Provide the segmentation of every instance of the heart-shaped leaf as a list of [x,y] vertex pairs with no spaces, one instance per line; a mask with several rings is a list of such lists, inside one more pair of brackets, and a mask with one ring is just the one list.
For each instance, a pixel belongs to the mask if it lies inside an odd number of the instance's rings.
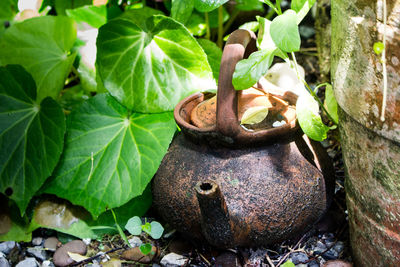
[[0,192],[8,196],[16,202],[22,214],[33,196],[51,174],[59,159],[63,148],[65,128],[65,117],[58,104],[50,98],[44,99],[41,103],[36,100],[36,87],[32,76],[19,65],[9,65],[5,67],[0,67],[0,180]]
[[243,90],[249,88],[255,84],[268,70],[273,60],[275,54],[276,48],[270,49],[265,49],[255,52],[250,55],[248,59],[241,60],[237,63],[233,77],[232,82],[236,90]]
[[317,0],[292,0],[291,3],[291,9],[293,9],[297,14],[297,24],[301,24],[300,23],[307,14],[312,7],[316,1]]
[[0,65],[15,64],[20,64],[32,75],[36,83],[37,89],[37,100],[40,101],[48,96],[56,99],[64,85],[65,80],[69,73],[73,62],[75,58],[75,53],[71,54],[70,49],[72,48],[76,38],[76,26],[73,20],[67,17],[62,17],[47,16],[28,19],[23,22],[15,24],[6,30],[0,41]]
[[140,248],[141,253],[145,255],[149,254],[152,250],[153,247],[152,246],[150,243],[146,243],[141,245],[140,244],[139,250]]
[[286,52],[294,52],[299,50],[301,42],[299,31],[297,24],[297,16],[295,11],[291,10],[287,10],[281,15],[275,17],[270,26],[270,31],[271,37],[277,47]]
[[122,17],[112,20],[100,28],[97,43],[98,50],[97,55],[97,66],[105,87],[115,98],[128,108],[138,112],[153,113],[172,110],[181,99],[194,91],[211,88],[215,88],[215,82],[204,51],[183,25],[170,18],[160,15],[151,16],[146,20],[142,20],[136,15],[139,11],[130,10]]
[[151,228],[150,236],[154,239],[158,239],[162,236],[164,229],[160,223],[156,221],[150,222]]
[[142,231],[142,222],[140,218],[141,217],[135,216],[131,218],[130,218],[125,226],[125,229],[132,235],[140,235]]
[[96,217],[108,208],[114,208],[122,205],[134,197],[141,195],[155,173],[168,147],[176,128],[172,113],[147,114],[133,113],[128,110],[108,94],[100,94],[86,102],[69,116],[65,150],[55,173],[54,178],[46,184],[45,192],[55,194],[85,208]]
[[319,105],[310,94],[302,94],[298,99],[296,105],[296,112],[299,123],[303,131],[307,136],[316,141],[321,141],[327,138],[327,133],[330,128],[323,124],[321,117],[319,113]]
[[171,17],[176,20],[184,24],[185,24],[191,15],[194,8],[194,0],[172,0]]
[[225,3],[229,1],[227,0],[194,0],[195,7],[198,11],[203,12],[209,12],[219,7]]
[[85,6],[74,9],[70,9],[66,10],[66,14],[73,19],[78,23],[82,23],[82,22],[86,23],[95,28],[98,28],[105,24],[107,20],[107,7],[104,5],[99,6],[95,6],[87,5],[89,6]]

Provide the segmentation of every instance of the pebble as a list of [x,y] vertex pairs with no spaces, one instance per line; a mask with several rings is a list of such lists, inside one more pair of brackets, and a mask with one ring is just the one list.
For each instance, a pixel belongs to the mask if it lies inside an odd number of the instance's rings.
[[49,260],[45,260],[44,262],[43,260],[41,267],[55,267],[55,265]]
[[36,259],[32,257],[27,257],[29,258],[25,258],[24,260],[19,262],[15,267],[38,267],[39,265],[39,264],[36,260]]
[[91,239],[89,238],[85,238],[81,240],[87,245],[90,245],[91,241]]
[[55,251],[56,250],[59,243],[59,240],[55,237],[50,237],[46,239],[44,243],[44,247],[51,251]]
[[280,127],[286,124],[287,123],[283,120],[281,121],[275,121],[272,125],[272,127],[277,128],[275,127]]
[[12,241],[8,241],[0,243],[0,252],[4,253],[5,254],[9,254],[14,247],[16,246],[16,242]]
[[133,247],[138,247],[143,244],[142,240],[139,237],[135,236],[133,237],[128,240],[129,244]]
[[161,266],[166,267],[177,267],[184,266],[188,263],[189,259],[188,258],[178,254],[174,253],[170,253],[168,254],[162,258],[160,262]]
[[41,261],[43,261],[47,259],[47,254],[45,250],[40,246],[36,246],[34,247],[29,247],[27,250],[27,255],[28,253],[31,257],[32,256]]
[[5,257],[0,257],[0,267],[10,267],[10,265],[8,261]]
[[149,254],[145,255],[141,252],[139,247],[136,247],[125,250],[121,255],[121,257],[128,260],[135,261],[141,263],[150,263],[157,254],[157,247],[153,246],[151,251]]
[[43,242],[43,238],[41,237],[36,237],[32,239],[32,245],[35,246],[41,246]]
[[56,266],[61,266],[59,267],[66,266],[71,264],[75,261],[74,260],[70,258],[67,252],[71,252],[76,253],[81,255],[85,255],[87,251],[87,248],[85,244],[80,240],[74,240],[67,243],[56,250],[53,257],[53,261]]
[[121,267],[122,265],[121,261],[118,259],[114,259],[114,258],[102,264],[103,267]]
[[301,252],[295,252],[291,254],[290,257],[291,260],[295,265],[306,262],[308,260],[308,256],[305,253]]
[[224,252],[217,256],[215,262],[215,267],[240,267],[241,265],[239,260],[236,254],[232,252]]
[[308,263],[308,267],[320,267],[320,264],[316,261],[314,260]]
[[326,245],[320,241],[317,241],[317,242],[316,246],[313,247],[314,253],[315,254],[319,255],[327,249]]

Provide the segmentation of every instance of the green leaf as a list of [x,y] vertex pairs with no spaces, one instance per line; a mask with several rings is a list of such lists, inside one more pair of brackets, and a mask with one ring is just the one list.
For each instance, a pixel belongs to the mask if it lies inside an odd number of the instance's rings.
[[21,217],[19,210],[14,201],[9,200],[4,196],[0,194],[0,207],[1,205],[0,214],[0,230],[2,234],[0,234],[0,242],[3,241],[30,242],[32,237],[31,233],[28,230],[28,219],[27,215]]
[[6,22],[10,22],[18,12],[18,0],[1,0],[0,3],[0,37],[5,29],[6,29],[5,24]]
[[76,38],[76,25],[72,19],[65,17],[44,16],[30,19],[20,23],[15,24],[6,31],[0,40],[0,65],[15,64],[20,64],[32,75],[36,83],[37,89],[38,102],[48,96],[56,99],[64,85],[65,80],[69,73],[75,57],[75,53],[70,53]]
[[216,9],[227,2],[229,1],[227,0],[194,0],[194,5],[197,10],[201,12],[209,12],[215,9]]
[[172,0],[172,4],[171,15],[172,18],[184,24],[185,24],[191,15],[194,8],[194,0]]
[[69,9],[73,9],[86,5],[90,5],[92,4],[92,0],[72,0],[74,1],[68,0],[54,0],[55,8],[58,16],[59,15],[66,15],[66,10]]
[[192,35],[197,36],[203,36],[206,32],[206,27],[205,18],[200,15],[199,13],[195,12],[194,11],[185,25],[186,27]]
[[74,111],[69,115],[67,124],[68,126],[65,149],[58,166],[55,171],[53,179],[46,183],[45,192],[55,194],[87,209],[95,218],[108,208],[114,208],[123,205],[133,197],[140,196],[155,173],[168,147],[176,128],[172,113],[147,114],[133,113],[128,110],[108,94],[99,94],[87,101],[78,109]]
[[259,25],[260,25],[258,21],[250,21],[245,23],[240,26],[239,25],[239,29],[244,29],[249,30],[255,32],[257,32],[259,29]]
[[152,245],[150,243],[146,243],[141,245],[140,246],[139,248],[142,253],[142,254],[146,255],[150,253],[152,250]]
[[373,46],[373,49],[376,54],[379,55],[384,51],[384,47],[385,48],[383,43],[381,42],[375,42]]
[[290,260],[286,261],[283,265],[282,263],[281,267],[295,267],[295,264],[291,261]]
[[199,39],[197,40],[205,52],[207,56],[207,59],[211,67],[213,73],[213,77],[217,80],[218,80],[219,73],[221,60],[222,56],[222,50],[213,42],[209,40],[205,39]]
[[301,24],[300,23],[308,13],[316,1],[317,0],[292,0],[291,3],[291,9],[294,10],[297,14],[297,24]]
[[151,233],[151,224],[148,222],[147,222],[141,226],[142,230],[148,234],[150,235]]
[[131,218],[130,218],[125,226],[125,229],[132,235],[140,235],[142,231],[142,222],[140,218],[141,217],[135,216]]
[[327,133],[330,128],[323,124],[321,117],[319,113],[319,105],[310,94],[302,94],[298,99],[296,105],[296,112],[299,123],[303,131],[307,136],[316,141],[321,141],[327,138]]
[[19,65],[10,65],[6,67],[0,67],[0,180],[0,191],[15,201],[23,215],[30,200],[50,175],[58,162],[63,148],[65,128],[65,117],[58,104],[50,98],[44,99],[40,104],[36,99],[36,89],[34,79]]
[[248,59],[244,59],[240,61],[236,64],[235,71],[233,77],[232,82],[236,90],[242,90],[247,89],[254,85],[268,70],[272,63],[276,49],[266,49],[255,52],[250,55]]
[[338,105],[336,100],[334,96],[334,93],[332,89],[332,85],[328,84],[325,89],[325,98],[324,105],[327,110],[334,121],[335,124],[338,124]]
[[288,10],[283,14],[275,17],[270,26],[270,31],[271,37],[277,47],[286,52],[294,52],[299,50],[301,41],[299,32],[296,20],[297,20],[296,13],[292,10]]
[[106,5],[102,5],[100,6],[85,6],[74,9],[70,9],[66,10],[66,14],[73,19],[78,23],[80,23],[84,22],[95,28],[99,28],[107,22],[107,10]]
[[135,17],[127,17],[115,19],[100,28],[97,43],[98,50],[97,55],[97,64],[99,73],[102,78],[105,88],[125,106],[138,112],[153,113],[173,110],[176,104],[184,97],[195,91],[211,88],[215,88],[215,82],[212,76],[212,72],[207,60],[206,54],[197,42],[183,26],[172,19],[161,15],[155,15],[140,23],[142,28],[134,23]]
[[243,113],[241,121],[241,124],[255,124],[259,123],[265,119],[267,117],[269,109],[265,106],[256,106],[248,108],[244,113]]
[[[210,28],[217,28],[219,23],[218,20],[218,9],[215,9],[209,13],[209,20]],[[230,16],[230,15],[227,11],[225,7],[222,7],[223,17],[223,23],[224,23],[229,20]],[[202,15],[204,15],[203,13]]]
[[150,235],[153,239],[157,239],[161,238],[162,235],[164,230],[163,226],[158,222],[157,221],[153,221],[150,223],[151,227]]
[[116,226],[119,234],[120,236],[125,242],[129,247],[132,247],[130,243],[127,238],[127,237],[122,229],[119,224],[117,220],[117,218],[112,208],[111,211],[111,212],[113,216],[115,223]]
[[252,10],[264,11],[263,4],[258,0],[236,0],[236,4],[235,8],[239,10],[246,11],[254,11]]
[[257,40],[257,47],[260,49],[267,49],[276,48],[276,46],[270,34],[270,29],[271,23],[272,22],[267,19],[259,16],[255,17],[257,18],[259,25],[259,30]]

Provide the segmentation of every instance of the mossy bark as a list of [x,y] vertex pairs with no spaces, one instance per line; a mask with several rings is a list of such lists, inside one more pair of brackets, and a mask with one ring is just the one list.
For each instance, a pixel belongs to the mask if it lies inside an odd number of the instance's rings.
[[383,91],[382,64],[379,56],[374,53],[373,44],[383,39],[384,27],[382,23],[382,0],[332,0],[332,36],[331,73],[335,95],[340,107],[340,128],[346,172],[346,186],[349,217],[351,242],[355,263],[359,266],[400,266],[400,77],[400,1],[387,1],[386,49],[387,53],[388,85],[388,94],[385,121],[380,120]]

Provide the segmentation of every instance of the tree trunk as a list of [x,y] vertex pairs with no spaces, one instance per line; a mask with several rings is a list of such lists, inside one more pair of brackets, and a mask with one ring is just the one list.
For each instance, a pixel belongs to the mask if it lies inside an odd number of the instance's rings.
[[400,0],[387,0],[386,53],[388,85],[386,113],[384,123],[380,119],[382,107],[383,91],[382,64],[379,56],[374,53],[373,48],[374,43],[383,40],[383,0],[334,0],[332,4],[332,37],[331,72],[335,94],[340,107],[340,127],[343,151],[347,175],[346,180],[347,203],[349,214],[351,244],[355,263],[359,266],[400,266]]

